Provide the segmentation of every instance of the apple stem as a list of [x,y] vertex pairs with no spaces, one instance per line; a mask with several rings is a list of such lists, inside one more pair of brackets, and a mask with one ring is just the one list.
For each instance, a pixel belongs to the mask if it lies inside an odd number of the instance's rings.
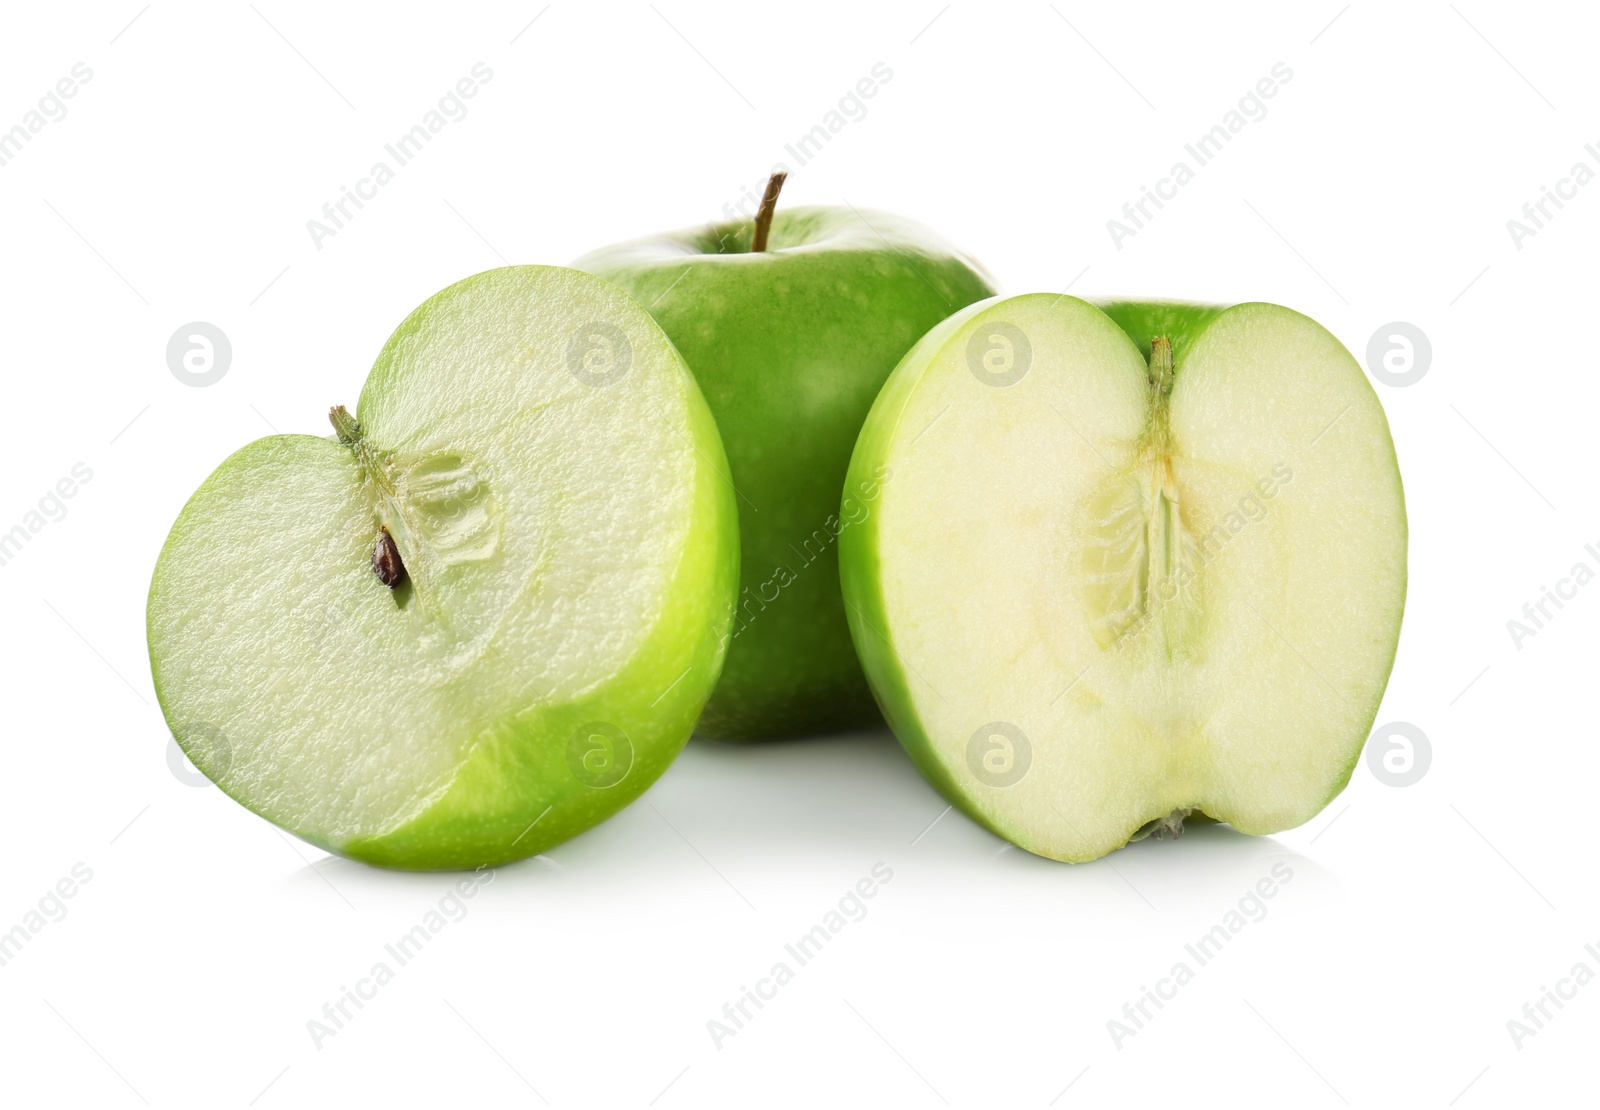
[[[392,481],[386,480],[380,460],[371,446],[364,441],[361,427],[345,406],[337,405],[330,409],[329,418],[341,443],[351,449],[364,476],[377,487],[380,503],[386,495],[391,498],[396,495]],[[372,568],[384,585],[393,591],[406,584],[408,573],[395,540],[380,516],[375,514],[377,533],[371,557]]]
[[353,448],[360,441],[361,433],[358,423],[343,405],[338,405],[331,408],[329,414],[330,421],[335,429],[341,443]]
[[1158,398],[1163,397],[1170,392],[1173,375],[1173,360],[1170,340],[1163,336],[1152,339],[1152,350],[1149,365],[1151,380]]
[[1152,474],[1156,489],[1164,491],[1170,486],[1170,420],[1168,404],[1174,376],[1171,343],[1167,336],[1159,336],[1152,339],[1148,373],[1150,384],[1148,440],[1147,445],[1154,468]]
[[751,251],[757,253],[766,251],[770,227],[779,195],[787,176],[787,171],[776,171],[769,178],[755,220]]

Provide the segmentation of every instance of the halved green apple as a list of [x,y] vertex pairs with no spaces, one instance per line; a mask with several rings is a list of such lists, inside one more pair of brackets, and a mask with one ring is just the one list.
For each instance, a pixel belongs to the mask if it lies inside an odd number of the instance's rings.
[[641,794],[681,749],[718,676],[731,625],[738,570],[736,507],[720,439],[693,377],[653,319],[616,287],[573,269],[529,266],[492,270],[450,286],[411,313],[380,352],[354,415],[334,409],[335,436],[279,435],[256,441],[226,460],[194,495],[174,525],[152,576],[147,630],[156,689],[173,734],[195,764],[243,805],[321,848],[382,865],[420,869],[488,866],[537,853],[599,822]]
[[1269,833],[1306,822],[1346,785],[1375,716],[1395,655],[1405,593],[1407,529],[1400,475],[1383,410],[1357,363],[1333,336],[1307,317],[1271,304],[1090,303],[1066,296],[1030,295],[977,303],[935,327],[898,365],[872,410],[854,453],[846,488],[877,478],[883,494],[870,519],[840,535],[842,578],[853,638],[886,718],[927,777],[974,819],[1026,849],[1058,860],[1088,861],[1151,831],[1179,833],[1185,819],[1215,818],[1248,833]]

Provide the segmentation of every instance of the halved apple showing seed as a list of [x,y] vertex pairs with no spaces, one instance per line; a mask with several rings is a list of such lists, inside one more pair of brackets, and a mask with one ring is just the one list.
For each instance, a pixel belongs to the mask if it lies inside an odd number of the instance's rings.
[[1029,851],[1064,861],[1089,861],[1149,832],[1177,834],[1186,820],[1217,819],[1248,833],[1270,833],[1306,822],[1345,787],[1370,728],[1395,656],[1405,594],[1407,532],[1401,480],[1384,412],[1358,364],[1332,334],[1293,310],[1257,302],[1224,308],[1172,303],[1090,302],[1052,294],[981,301],[937,326],[902,360],[874,405],[855,450],[846,489],[873,480],[882,491],[870,517],[840,534],[842,579],[854,641],[886,718],[926,776],[972,818]]
[[533,855],[606,818],[642,793],[681,749],[718,676],[730,628],[738,573],[736,509],[722,444],[695,381],[652,317],[614,286],[574,270],[529,266],[492,270],[450,286],[410,314],[381,351],[354,413],[333,409],[334,436],[276,435],[245,446],[211,474],[178,517],[153,573],[147,630],[156,689],[173,735],[196,765],[244,806],[324,849],[382,865],[418,869],[479,867]]

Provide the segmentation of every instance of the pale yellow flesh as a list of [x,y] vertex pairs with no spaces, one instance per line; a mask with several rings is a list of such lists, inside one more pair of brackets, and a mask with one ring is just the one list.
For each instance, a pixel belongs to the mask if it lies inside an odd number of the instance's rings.
[[[878,526],[885,619],[930,753],[979,817],[1029,850],[1060,859],[1092,859],[1124,843],[1146,823],[1192,807],[1249,832],[1271,832],[1305,822],[1342,788],[1365,739],[1392,662],[1404,596],[1406,529],[1399,475],[1382,409],[1358,366],[1337,340],[1309,319],[1277,306],[1251,304],[1230,309],[1178,357],[1163,446],[1156,446],[1147,358],[1103,313],[1073,298],[1010,298],[980,313],[937,349],[895,427]],[[1002,388],[978,380],[968,366],[968,338],[998,320],[1020,328],[1031,340],[1032,365],[1021,381]],[[992,786],[968,767],[970,737],[991,721],[1019,728],[1031,747],[1031,766],[1015,784]],[[1005,768],[1010,744],[996,733],[993,768]]]
[[[443,794],[480,740],[517,714],[576,701],[626,668],[669,610],[667,593],[695,527],[696,475],[704,463],[687,431],[699,397],[670,344],[641,309],[615,288],[576,271],[521,266],[480,275],[444,291],[413,314],[386,346],[363,392],[358,417],[391,489],[364,476],[350,448],[329,438],[280,436],[256,442],[226,461],[196,494],[173,529],[151,584],[149,636],[158,689],[175,734],[201,768],[254,811],[332,850],[403,827]],[[597,385],[575,376],[568,338],[591,323],[627,338],[631,360],[620,380]],[[392,530],[412,583],[392,593],[375,576],[370,558],[378,524]],[[588,353],[605,371],[605,344]]]

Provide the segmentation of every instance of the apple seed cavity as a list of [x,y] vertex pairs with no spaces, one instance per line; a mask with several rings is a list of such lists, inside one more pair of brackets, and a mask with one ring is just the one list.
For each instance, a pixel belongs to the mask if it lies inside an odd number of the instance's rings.
[[[364,441],[359,424],[343,405],[330,408],[329,417],[340,442],[351,449],[366,478],[373,480],[382,478],[380,461],[369,445]],[[397,545],[387,526],[379,523],[371,558],[373,570],[386,588],[396,590],[405,584],[408,576]]]
[[1082,506],[1086,541],[1079,550],[1082,569],[1090,585],[1084,596],[1095,638],[1104,647],[1117,646],[1128,634],[1146,632],[1160,636],[1169,658],[1194,656],[1202,616],[1199,580],[1190,566],[1192,547],[1187,538],[1182,511],[1182,500],[1172,467],[1169,404],[1173,381],[1173,356],[1169,338],[1153,338],[1149,362],[1150,399],[1143,448],[1131,470],[1118,473],[1090,493]]

